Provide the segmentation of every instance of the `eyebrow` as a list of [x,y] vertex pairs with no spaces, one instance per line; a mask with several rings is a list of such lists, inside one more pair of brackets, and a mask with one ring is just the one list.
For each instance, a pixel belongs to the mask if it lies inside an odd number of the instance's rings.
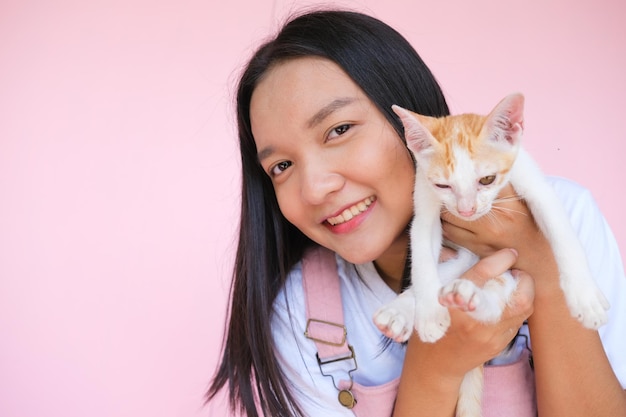
[[274,154],[274,147],[270,146],[269,146],[258,152],[257,157],[258,161],[261,162],[266,158],[270,156],[273,152]]
[[[356,98],[348,97],[343,98],[339,98],[334,100],[322,108],[306,122],[309,129],[314,127],[323,121],[327,117],[335,111],[348,105],[356,101]],[[274,151],[274,146],[268,146],[257,153],[257,158],[260,162],[271,155]]]
[[345,98],[339,98],[334,100],[330,103],[318,111],[314,116],[310,118],[307,124],[307,128],[311,128],[322,122],[323,120],[335,111],[350,104],[356,100],[356,98],[347,97]]

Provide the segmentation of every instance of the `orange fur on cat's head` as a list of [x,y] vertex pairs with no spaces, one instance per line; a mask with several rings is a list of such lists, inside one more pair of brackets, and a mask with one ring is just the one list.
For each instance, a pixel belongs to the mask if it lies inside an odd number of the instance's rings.
[[488,212],[499,191],[508,181],[508,174],[514,163],[520,143],[523,125],[523,109],[524,99],[521,94],[511,94],[504,99],[487,115],[467,114],[455,115],[438,118],[421,115],[394,105],[393,109],[403,122],[407,145],[415,157],[418,171],[430,181],[445,207],[457,216],[472,220]]

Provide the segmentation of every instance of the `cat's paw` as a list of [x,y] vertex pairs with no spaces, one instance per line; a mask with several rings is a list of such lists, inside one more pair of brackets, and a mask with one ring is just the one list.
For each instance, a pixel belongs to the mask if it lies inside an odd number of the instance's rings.
[[416,308],[415,319],[415,328],[421,340],[425,342],[434,342],[440,339],[446,332],[450,324],[450,317],[448,309],[437,302],[427,308],[421,303],[422,308]]
[[486,282],[482,288],[478,286],[473,282],[469,280],[461,278],[452,281],[441,289],[439,295],[439,300],[440,304],[446,307],[453,307],[466,312],[476,320],[489,323],[498,321],[508,302],[512,293],[515,289],[517,284],[511,274],[507,272]]
[[564,290],[568,306],[573,317],[577,319],[584,327],[591,329],[597,329],[608,322],[608,316],[607,312],[610,306],[606,298],[599,289],[595,288],[587,288],[574,290],[570,288]]
[[439,303],[445,307],[453,307],[465,311],[474,311],[481,302],[481,296],[480,298],[481,289],[469,280],[460,278],[462,279],[455,279],[443,287],[441,289],[439,293]]
[[377,310],[374,315],[373,320],[378,329],[387,337],[399,343],[407,341],[410,337],[414,328],[415,304],[415,297],[411,291],[405,291],[389,303]]

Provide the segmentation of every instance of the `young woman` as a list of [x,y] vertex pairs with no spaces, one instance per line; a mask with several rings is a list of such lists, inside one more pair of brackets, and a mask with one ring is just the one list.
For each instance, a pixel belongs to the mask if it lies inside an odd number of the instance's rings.
[[[435,343],[423,343],[414,335],[406,345],[386,344],[371,320],[375,310],[394,297],[407,283],[408,226],[412,216],[414,162],[404,143],[401,124],[391,110],[392,103],[432,117],[449,114],[447,104],[432,74],[406,40],[388,25],[363,14],[339,11],[317,11],[300,16],[287,23],[275,38],[263,45],[250,60],[241,78],[237,96],[237,112],[242,164],[242,212],[227,331],[222,361],[208,394],[209,400],[227,384],[232,407],[248,415],[287,416],[346,416],[354,414],[337,400],[339,388],[334,374],[318,363],[316,342],[306,337],[306,295],[302,285],[302,259],[305,249],[319,245],[334,251],[341,288],[341,301],[348,338],[357,362],[348,370],[350,381],[365,387],[382,386],[400,378],[396,398],[391,400],[394,415],[453,416],[462,377],[469,370],[495,357],[509,342],[527,318],[532,344],[537,413],[543,416],[626,416],[626,333],[626,302],[626,281],[614,239],[588,192],[566,180],[552,179],[584,244],[598,284],[611,300],[610,322],[598,332],[587,330],[571,318],[560,289],[556,266],[550,249],[521,201],[507,203],[514,211],[498,211],[499,221],[468,223],[444,216],[445,237],[482,255],[483,259],[464,275],[481,282],[514,267],[519,281],[513,301],[497,324],[478,324],[462,311],[451,309],[452,324],[444,338]],[[486,395],[499,395],[499,387],[486,387]]]

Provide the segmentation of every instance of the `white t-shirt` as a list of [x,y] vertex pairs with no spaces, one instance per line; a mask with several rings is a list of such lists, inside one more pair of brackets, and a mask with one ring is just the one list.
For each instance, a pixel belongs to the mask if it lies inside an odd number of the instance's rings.
[[[626,388],[626,279],[620,254],[613,235],[589,191],[570,181],[561,178],[549,177],[550,181],[565,207],[573,225],[586,250],[591,268],[598,285],[610,302],[609,323],[600,328],[599,333],[610,362],[622,386]],[[315,416],[352,416],[352,412],[341,405],[337,399],[338,392],[331,377],[322,375],[316,359],[315,343],[304,336],[306,317],[305,299],[302,287],[302,270],[299,262],[290,273],[286,283],[275,301],[272,323],[272,333],[281,370],[291,386],[293,394],[306,415]],[[355,382],[365,386],[382,385],[400,376],[405,353],[403,346],[393,343],[385,347],[384,338],[372,321],[373,314],[382,305],[394,299],[396,295],[381,279],[372,263],[353,265],[336,255],[348,341],[354,348],[358,369],[352,373]],[[339,384],[339,379],[348,379],[347,373],[355,364],[351,361],[344,361],[324,367],[324,373],[331,374]]]

